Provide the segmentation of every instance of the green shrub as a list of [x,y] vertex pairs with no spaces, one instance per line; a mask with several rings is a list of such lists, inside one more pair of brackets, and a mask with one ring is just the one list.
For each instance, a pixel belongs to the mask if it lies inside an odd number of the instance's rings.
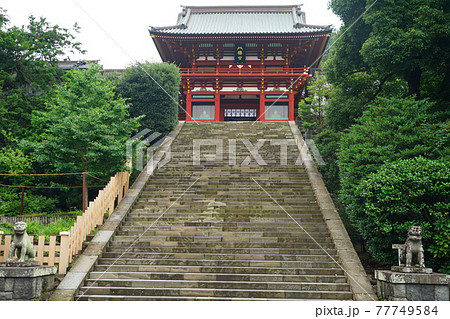
[[[338,156],[338,162],[341,188],[340,193],[340,200],[344,207],[343,212],[349,219],[365,240],[370,241],[369,246],[372,253],[377,255],[377,247],[381,247],[378,258],[385,260],[390,258],[391,254],[387,254],[387,248],[391,243],[380,230],[374,227],[374,222],[368,218],[366,211],[367,207],[365,200],[360,194],[362,190],[361,182],[371,174],[376,173],[384,164],[404,159],[410,159],[420,156],[432,159],[444,158],[447,144],[443,142],[443,133],[446,129],[442,123],[436,123],[430,113],[430,109],[434,104],[426,100],[415,100],[411,98],[400,99],[396,98],[379,98],[363,115],[359,120],[359,124],[351,126],[348,133],[344,134],[340,141]],[[425,232],[431,227],[424,224]],[[406,233],[402,233],[399,238],[405,238]],[[401,227],[407,228],[407,224]]]
[[75,219],[61,219],[61,220],[54,222],[50,223],[46,225],[40,222],[34,222],[34,221],[27,223],[27,231],[29,234],[40,235],[56,235],[60,233],[58,232],[64,231],[68,231],[72,227],[75,222]]
[[405,242],[408,227],[415,225],[422,227],[424,248],[430,264],[438,269],[450,265],[450,167],[446,159],[432,160],[421,157],[411,159],[394,161],[381,166],[377,172],[366,177],[357,188],[357,193],[362,204],[365,218],[364,227],[360,229],[367,243],[369,251],[375,258],[386,262],[395,263],[396,255],[391,248],[391,244]]
[[177,67],[173,64],[161,63],[149,63],[148,62],[134,65],[126,69],[120,78],[117,88],[117,92],[127,99],[132,105],[130,109],[130,115],[134,117],[144,115],[145,117],[140,120],[140,129],[148,128],[153,132],[158,132],[164,134],[169,133],[176,125],[178,121],[178,100],[180,80],[180,75]]
[[[23,213],[27,215],[43,213],[44,214],[48,214],[52,213],[56,211],[56,207],[57,199],[48,198],[44,196],[31,194],[30,192],[25,192],[24,198],[24,202]],[[21,191],[16,189],[13,190],[9,189],[0,189],[0,215],[7,216],[16,216],[20,214],[21,196]]]
[[[62,231],[69,231],[74,224],[76,219],[62,219],[55,222],[50,223],[46,225],[40,222],[31,221],[33,222],[27,222],[27,233],[33,235],[58,235]],[[10,223],[0,223],[0,231],[2,231],[6,234],[14,234],[14,225]]]
[[331,130],[327,130],[318,134],[314,139],[316,145],[320,152],[320,154],[326,164],[318,166],[323,178],[324,182],[327,187],[329,192],[336,193],[339,189],[339,170],[337,162],[338,143],[342,134],[338,132]]
[[0,223],[0,231],[3,231],[5,235],[6,234],[13,234],[14,230],[13,232],[13,225],[9,223]]
[[385,99],[379,98],[377,103],[367,110],[359,120],[359,124],[351,126],[349,132],[343,135],[340,141],[340,149],[338,153],[338,161],[341,187],[340,198],[345,207],[345,211],[354,224],[364,223],[363,205],[359,202],[356,189],[362,180],[370,174],[376,172],[384,163],[402,159],[406,159],[421,156],[432,158],[440,156],[439,144],[435,136],[441,136],[437,132],[443,130],[438,124],[434,124],[428,112],[433,103],[424,100],[416,101],[412,98],[400,99]]

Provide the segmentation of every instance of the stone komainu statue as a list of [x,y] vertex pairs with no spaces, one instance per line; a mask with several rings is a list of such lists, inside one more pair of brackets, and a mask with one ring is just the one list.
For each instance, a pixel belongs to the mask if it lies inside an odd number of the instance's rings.
[[33,260],[36,256],[36,252],[33,247],[33,244],[28,235],[26,231],[27,225],[25,222],[16,222],[14,226],[14,239],[11,244],[9,253],[8,257],[8,261],[12,261],[13,257],[17,254],[17,261],[22,262],[29,260]]
[[425,268],[424,255],[424,250],[422,244],[422,234],[421,227],[417,226],[411,226],[408,230],[407,240],[399,252],[399,264],[408,267],[413,267],[417,265],[421,268]]

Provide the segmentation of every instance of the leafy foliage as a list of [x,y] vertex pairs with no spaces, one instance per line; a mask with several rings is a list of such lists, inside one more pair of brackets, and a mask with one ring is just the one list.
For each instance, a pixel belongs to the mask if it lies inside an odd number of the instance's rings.
[[433,258],[432,264],[436,267],[450,266],[450,167],[447,160],[432,160],[421,157],[410,159],[394,161],[383,165],[374,173],[363,179],[356,189],[359,201],[363,204],[362,210],[364,222],[359,228],[367,243],[369,251],[379,260],[394,263],[396,258],[391,248],[391,243],[400,243],[404,241],[409,227],[415,225],[421,226],[423,230],[424,246],[429,255],[427,259]]
[[176,125],[178,121],[178,97],[179,91],[180,75],[176,66],[172,64],[162,63],[150,63],[139,63],[126,69],[120,78],[117,90],[123,97],[127,98],[132,105],[130,109],[131,116],[135,117],[145,115],[140,121],[140,129],[147,128],[154,132],[165,134],[169,133]]
[[27,156],[19,149],[5,148],[0,149],[0,172],[10,174],[18,174],[28,172],[31,168],[31,159]]
[[332,130],[326,130],[315,136],[314,140],[316,145],[320,152],[320,154],[326,164],[318,166],[323,178],[325,185],[326,183],[327,188],[330,193],[337,193],[340,187],[339,180],[339,168],[337,162],[337,151],[339,147],[339,143],[342,133],[336,132]]
[[64,82],[54,90],[46,111],[33,112],[33,124],[44,128],[44,132],[41,137],[41,141],[34,144],[34,156],[41,165],[45,165],[51,172],[87,172],[95,176],[106,179],[114,173],[125,169],[125,163],[126,141],[137,129],[139,118],[129,118],[128,107],[124,99],[115,97],[113,85],[102,77],[100,68],[95,65],[86,70],[70,70],[63,76]]
[[441,129],[431,123],[430,117],[427,112],[433,103],[425,101],[415,101],[411,98],[405,99],[390,99],[380,98],[377,104],[368,109],[360,119],[358,124],[351,127],[348,134],[344,135],[340,142],[339,163],[341,186],[341,200],[347,207],[346,211],[359,220],[358,214],[361,210],[356,200],[356,188],[363,178],[376,171],[383,163],[400,159],[412,158],[416,156],[423,155],[429,157],[438,156],[437,141],[433,139],[434,131]]
[[[375,253],[375,247],[386,247],[386,237],[380,232],[376,232],[366,212],[367,206],[365,198],[361,197],[362,188],[361,184],[369,175],[377,172],[384,164],[403,159],[411,159],[421,155],[430,158],[441,158],[445,152],[445,143],[441,143],[440,137],[446,129],[438,123],[434,123],[433,118],[428,111],[434,104],[427,101],[416,101],[412,98],[402,99],[391,99],[379,98],[376,103],[367,110],[359,120],[359,124],[352,126],[347,134],[342,137],[338,157],[341,187],[340,198],[345,207],[344,211],[355,226],[366,240],[370,241],[371,251]],[[382,201],[382,196],[387,196],[384,192],[377,200]],[[386,259],[386,256],[378,255],[379,258]],[[425,200],[424,205],[429,204]]]
[[[56,206],[57,200],[53,198],[49,198],[45,196],[33,194],[29,191],[24,192],[24,210],[27,214],[46,213],[52,213],[56,211]],[[15,216],[19,215],[20,211],[21,199],[21,188],[15,188],[13,189],[0,189],[0,215],[9,216]]]
[[[82,52],[79,43],[74,41],[75,37],[69,30],[58,26],[53,26],[44,18],[29,17],[28,25],[19,28],[15,26],[9,27],[9,20],[5,12],[0,9],[0,138],[0,147],[29,136],[35,136],[36,132],[30,129],[31,111],[43,109],[46,93],[53,85],[59,81],[62,71],[57,66],[57,58],[68,51]],[[73,32],[78,32],[79,28],[75,24]]]
[[[6,11],[0,8],[0,172],[13,174],[28,173],[87,172],[103,180],[94,182],[88,177],[91,198],[99,187],[104,185],[111,175],[125,168],[126,141],[135,133],[142,117],[130,118],[128,103],[114,90],[121,78],[115,74],[103,78],[101,68],[93,67],[87,70],[64,71],[57,66],[60,57],[71,52],[83,52],[74,35],[80,28],[76,25],[70,30],[49,23],[46,19],[30,17],[27,25],[22,27],[10,26]],[[15,215],[19,213],[21,187],[10,187],[16,185],[55,187],[54,189],[25,189],[24,214],[47,213],[79,207],[81,203],[81,176],[1,176],[0,182],[0,214]],[[141,86],[144,96],[153,103],[156,114],[150,117],[154,123],[163,125],[159,132],[170,131],[177,119],[177,106],[166,102],[171,99],[151,90],[161,89],[145,84]],[[178,97],[179,75],[175,66],[148,64],[148,70],[177,101]],[[134,96],[138,101],[141,97],[138,91]],[[149,114],[137,110],[136,114]]]
[[330,93],[331,89],[330,85],[326,81],[326,79],[324,75],[318,72],[317,72],[313,78],[308,88],[309,96],[300,102],[298,106],[299,108],[299,116],[302,122],[302,127],[307,133],[320,131],[323,129],[325,109],[326,105],[326,99]]
[[[25,155],[20,149],[4,148],[0,150],[0,172],[6,174],[20,174],[30,172],[32,168],[30,157]],[[19,215],[21,202],[21,187],[0,187],[0,215],[7,215],[12,216]],[[56,200],[37,194],[32,194],[28,189],[24,194],[24,211],[31,214],[45,212],[50,213],[55,211],[56,207]],[[13,185],[27,185],[30,178],[23,176],[0,176],[0,184]]]
[[450,15],[447,9],[449,3],[444,0],[402,0],[398,1],[386,0],[380,0],[364,15],[364,21],[372,27],[372,32],[361,47],[361,56],[371,69],[381,74],[393,73],[405,79],[408,83],[409,93],[420,97],[424,71],[432,69],[434,74],[448,72],[447,68],[450,62],[450,45],[448,41],[450,37]]
[[[27,233],[31,235],[58,235],[62,231],[67,231],[75,224],[75,219],[71,218],[65,218],[67,219],[62,219],[58,221],[47,224],[47,225],[40,222],[31,221],[33,222],[27,222]],[[14,225],[9,223],[0,223],[0,229],[6,234],[14,234]]]
[[46,225],[40,222],[31,222],[27,223],[27,231],[29,234],[50,235],[56,235],[60,233],[58,232],[64,231],[68,231],[74,224],[76,219],[72,219],[68,218],[70,219],[62,219],[58,221],[50,223]]
[[[419,189],[403,190],[402,181],[409,185],[409,177],[415,175],[413,182],[434,194],[429,188],[438,181],[427,176],[436,161],[448,164],[449,155],[450,65],[450,14],[447,1],[443,0],[368,0],[330,0],[330,8],[343,20],[343,27],[336,33],[336,40],[329,53],[324,68],[326,78],[333,88],[327,107],[325,118],[330,130],[318,135],[314,140],[327,164],[321,170],[328,188],[335,189],[341,187],[339,199],[344,208],[344,216],[350,220],[367,242],[369,249],[379,260],[391,261],[393,257],[390,244],[404,241],[406,227],[412,223],[418,223],[424,227],[429,253],[433,255],[435,264],[440,266],[442,271],[450,271],[450,266],[442,262],[446,257],[449,228],[447,215],[442,218],[433,213],[436,198],[419,196]],[[397,224],[398,214],[405,206],[416,213],[400,215],[405,218]],[[403,176],[396,176],[394,167],[398,168]],[[377,189],[367,184],[376,182]],[[408,163],[417,170],[407,167]]]

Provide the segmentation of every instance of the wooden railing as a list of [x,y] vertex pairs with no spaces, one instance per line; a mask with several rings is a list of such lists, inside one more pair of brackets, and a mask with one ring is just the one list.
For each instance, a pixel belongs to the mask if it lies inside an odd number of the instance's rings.
[[[45,243],[45,236],[39,236],[35,248],[37,252],[36,259],[44,265],[53,265],[58,264],[58,274],[65,274],[68,266],[72,260],[74,255],[78,254],[82,250],[82,245],[88,234],[98,226],[102,224],[104,216],[106,212],[112,213],[116,203],[119,203],[128,190],[130,173],[128,172],[120,172],[111,178],[108,184],[99,193],[95,200],[90,202],[88,207],[82,216],[78,216],[74,225],[69,232],[62,232],[58,235],[53,235],[49,237],[49,242]],[[7,259],[12,236],[0,234],[0,262]]]
[[[37,253],[36,260],[40,262],[43,265],[48,265],[50,266],[58,264],[58,272],[61,274],[65,274],[68,266],[71,261],[68,257],[69,255],[69,234],[67,231],[66,234],[54,235],[50,236],[48,244],[45,241],[45,236],[37,236],[29,235],[31,240],[38,237],[37,243],[34,247]],[[0,234],[0,262],[6,261],[9,251],[12,239],[12,235],[6,235]]]

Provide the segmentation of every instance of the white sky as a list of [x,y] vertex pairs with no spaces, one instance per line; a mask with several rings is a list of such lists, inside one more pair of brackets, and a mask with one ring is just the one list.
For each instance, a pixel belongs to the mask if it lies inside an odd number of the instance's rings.
[[83,48],[88,51],[85,56],[68,55],[73,60],[79,59],[98,60],[106,68],[123,68],[136,61],[147,61],[159,62],[160,58],[148,32],[148,26],[170,26],[176,23],[177,15],[181,10],[180,5],[253,5],[304,4],[302,8],[306,13],[306,20],[308,24],[328,25],[333,24],[337,29],[340,25],[340,20],[328,8],[328,0],[303,0],[280,2],[272,0],[242,0],[238,1],[196,0],[160,0],[156,1],[130,0],[26,0],[1,0],[0,7],[6,10],[12,24],[17,25],[23,25],[27,23],[27,17],[32,14],[37,17],[43,16],[52,24],[56,24],[62,27],[71,28],[76,21],[82,28],[77,40],[83,43]]

